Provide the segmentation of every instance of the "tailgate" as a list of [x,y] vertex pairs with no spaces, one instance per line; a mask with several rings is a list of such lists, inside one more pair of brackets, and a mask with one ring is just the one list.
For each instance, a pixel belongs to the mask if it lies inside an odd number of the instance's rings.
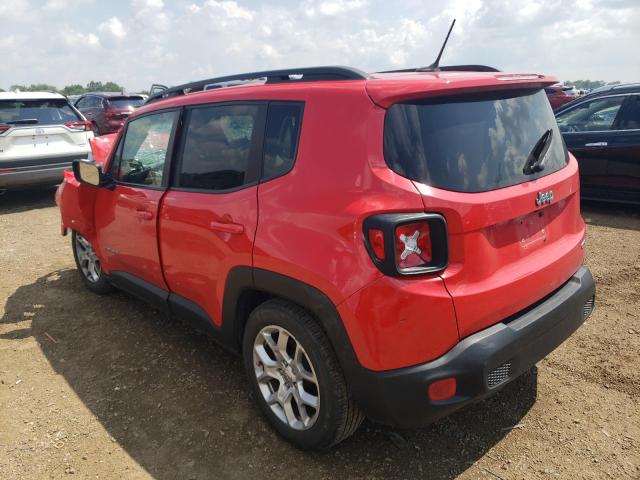
[[581,246],[585,230],[579,209],[579,183],[577,162],[568,154],[544,91],[525,83],[518,89],[459,93],[438,97],[425,97],[392,105],[385,114],[384,157],[390,168],[412,180],[421,194],[426,212],[442,213],[448,222],[449,264],[441,275],[454,302],[460,336],[465,337],[527,308],[566,282],[582,263],[583,253]]
[[[572,157],[570,163],[565,169],[532,182],[490,192],[461,194],[437,189],[416,183],[423,196],[426,211],[440,211],[446,216],[449,230],[449,266],[441,275],[454,303],[461,339],[525,309],[563,285],[582,263],[584,254],[581,244],[585,234],[585,228],[580,213],[577,162]],[[553,202],[543,207],[536,206],[537,194],[541,192],[553,192]]]
[[0,160],[4,158],[31,158],[44,156],[69,155],[76,153],[86,153],[88,149],[88,141],[89,133],[82,131],[74,131],[62,125],[47,126],[12,128],[7,134],[0,139],[2,146],[0,153]]

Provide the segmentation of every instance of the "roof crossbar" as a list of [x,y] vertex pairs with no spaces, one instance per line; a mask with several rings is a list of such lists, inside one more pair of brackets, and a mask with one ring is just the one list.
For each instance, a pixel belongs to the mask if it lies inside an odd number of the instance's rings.
[[176,86],[167,89],[150,96],[147,103],[161,99],[198,91],[215,88],[218,83],[222,88],[225,83],[240,84],[253,80],[264,79],[266,84],[293,82],[331,81],[348,80],[361,80],[369,78],[367,73],[354,68],[341,66],[326,66],[322,67],[313,67],[253,72],[207,79]]

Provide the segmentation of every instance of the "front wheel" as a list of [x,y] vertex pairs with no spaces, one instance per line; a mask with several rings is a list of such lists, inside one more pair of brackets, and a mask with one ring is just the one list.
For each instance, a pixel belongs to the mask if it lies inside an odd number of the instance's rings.
[[105,294],[114,290],[113,286],[109,283],[101,267],[100,261],[91,244],[87,239],[73,230],[72,235],[72,244],[75,262],[84,284],[93,292],[99,294]]
[[243,354],[246,370],[253,392],[262,411],[275,429],[286,439],[298,447],[307,450],[326,450],[353,434],[364,418],[349,393],[344,377],[331,346],[324,332],[310,315],[300,307],[280,300],[270,300],[259,306],[251,313],[246,326],[243,342]]

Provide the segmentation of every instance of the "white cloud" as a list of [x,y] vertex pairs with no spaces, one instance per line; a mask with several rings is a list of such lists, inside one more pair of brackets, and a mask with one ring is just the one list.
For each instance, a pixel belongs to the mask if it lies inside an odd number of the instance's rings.
[[85,34],[76,31],[72,29],[66,29],[61,33],[61,37],[65,46],[72,47],[77,49],[94,48],[100,46],[100,40],[95,34],[91,33]]
[[[93,0],[74,0],[73,5],[83,1],[83,7],[61,8],[71,0],[0,0],[0,31],[10,48],[5,48],[0,66],[0,86],[5,88],[11,84],[45,82],[61,86],[96,79],[116,81],[132,89],[142,89],[154,82],[172,84],[220,74],[285,67],[331,64],[347,64],[370,71],[430,64],[436,55],[452,18],[457,18],[457,23],[443,57],[442,64],[486,63],[508,71],[538,71],[555,74],[564,79],[582,78],[629,81],[640,80],[640,64],[633,48],[640,43],[640,5],[637,0],[445,0],[389,2],[360,0],[305,0],[298,4],[291,0],[184,0],[180,2],[157,0],[114,0],[107,5]],[[36,9],[36,3],[49,6]]]
[[367,5],[367,0],[324,0],[319,2],[316,0],[306,0],[302,5],[301,9],[307,17],[312,18],[319,16],[326,16],[328,17],[341,15],[349,13],[359,9]]
[[112,17],[99,25],[98,29],[102,34],[112,38],[117,41],[125,38],[127,33],[121,21],[116,17]]

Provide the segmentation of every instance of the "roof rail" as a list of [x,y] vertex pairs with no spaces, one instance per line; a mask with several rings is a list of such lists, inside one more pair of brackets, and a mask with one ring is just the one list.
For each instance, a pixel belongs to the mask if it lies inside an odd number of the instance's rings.
[[[470,64],[468,65],[463,65],[441,66],[439,68],[440,71],[452,71],[475,72],[499,72],[501,71],[491,66]],[[416,72],[425,71],[420,68],[411,68],[396,70],[383,71],[377,73],[393,73]]]
[[169,88],[150,96],[146,103],[152,102],[164,98],[182,95],[192,92],[215,88],[217,84],[221,87],[238,85],[249,81],[263,79],[267,84],[293,82],[333,81],[338,80],[360,80],[368,78],[368,74],[355,68],[339,66],[325,66],[323,67],[311,67],[292,69],[288,69],[254,72],[213,78],[192,82]]

